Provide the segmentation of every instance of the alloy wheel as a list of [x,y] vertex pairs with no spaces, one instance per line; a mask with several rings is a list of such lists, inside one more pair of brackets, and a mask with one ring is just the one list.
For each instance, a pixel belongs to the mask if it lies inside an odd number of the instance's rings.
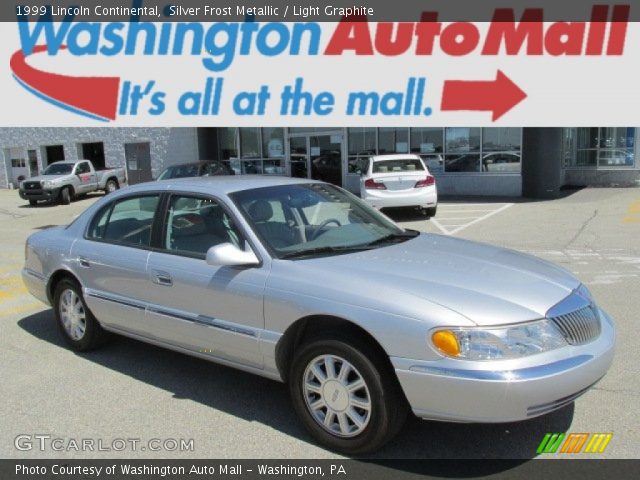
[[72,289],[65,289],[60,296],[59,311],[60,316],[64,329],[71,339],[77,341],[83,338],[86,330],[86,313],[80,296]]
[[314,420],[324,429],[334,435],[342,437],[354,437],[363,432],[367,426],[371,417],[372,404],[369,390],[363,377],[355,367],[345,359],[335,355],[322,355],[313,359],[307,366],[303,375],[303,392],[306,405]]

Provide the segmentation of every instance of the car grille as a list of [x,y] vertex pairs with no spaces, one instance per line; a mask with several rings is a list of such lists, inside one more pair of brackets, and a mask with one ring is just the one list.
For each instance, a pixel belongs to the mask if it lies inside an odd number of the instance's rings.
[[580,345],[588,343],[596,338],[600,335],[601,328],[599,316],[593,306],[587,306],[578,310],[550,318],[560,330],[569,344],[574,345]]
[[24,182],[24,189],[27,190],[34,190],[42,188],[40,182],[33,181],[31,182]]

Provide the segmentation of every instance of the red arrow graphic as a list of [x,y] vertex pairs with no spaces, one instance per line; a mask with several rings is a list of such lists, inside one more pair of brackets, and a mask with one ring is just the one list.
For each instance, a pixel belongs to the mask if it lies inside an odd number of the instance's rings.
[[[120,81],[120,77],[78,77],[58,74],[42,71],[31,66],[27,62],[27,58],[21,50],[17,50],[11,57],[10,66],[17,80],[33,93],[50,102],[76,112],[90,115],[103,120],[115,120]],[[48,48],[42,44],[33,48],[33,54],[45,52]]]
[[444,86],[441,107],[441,111],[493,111],[492,122],[497,120],[526,98],[527,94],[523,91],[499,69],[495,81],[465,81],[451,80],[445,81]]

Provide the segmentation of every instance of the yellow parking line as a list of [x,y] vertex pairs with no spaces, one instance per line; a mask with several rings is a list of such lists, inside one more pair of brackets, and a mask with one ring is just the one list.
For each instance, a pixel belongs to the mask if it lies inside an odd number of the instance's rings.
[[23,287],[12,288],[14,289],[2,290],[0,292],[0,300],[7,300],[16,298],[18,295],[22,294],[27,293],[27,291],[26,287],[22,286]]
[[0,273],[3,273],[16,271],[16,272],[20,270],[20,268],[21,268],[19,264],[16,264],[12,265],[0,266]]
[[636,200],[630,204],[627,211],[627,215],[623,218],[622,222],[626,224],[635,223],[640,223],[640,200]]
[[12,275],[4,278],[0,278],[0,300],[9,300],[14,299],[22,294],[27,293],[27,289],[18,275]]
[[636,213],[640,214],[640,200],[633,202],[630,206],[628,210],[628,213]]

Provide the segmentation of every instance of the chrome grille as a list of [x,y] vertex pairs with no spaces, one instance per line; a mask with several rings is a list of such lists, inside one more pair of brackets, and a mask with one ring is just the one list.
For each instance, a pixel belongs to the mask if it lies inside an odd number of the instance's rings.
[[550,318],[560,330],[569,344],[574,345],[580,345],[585,344],[593,340],[599,336],[601,329],[599,316],[592,306],[587,306],[578,310],[564,314],[555,316]]
[[42,187],[41,186],[40,182],[33,181],[31,182],[25,182],[24,184],[24,188],[27,190],[39,189]]

